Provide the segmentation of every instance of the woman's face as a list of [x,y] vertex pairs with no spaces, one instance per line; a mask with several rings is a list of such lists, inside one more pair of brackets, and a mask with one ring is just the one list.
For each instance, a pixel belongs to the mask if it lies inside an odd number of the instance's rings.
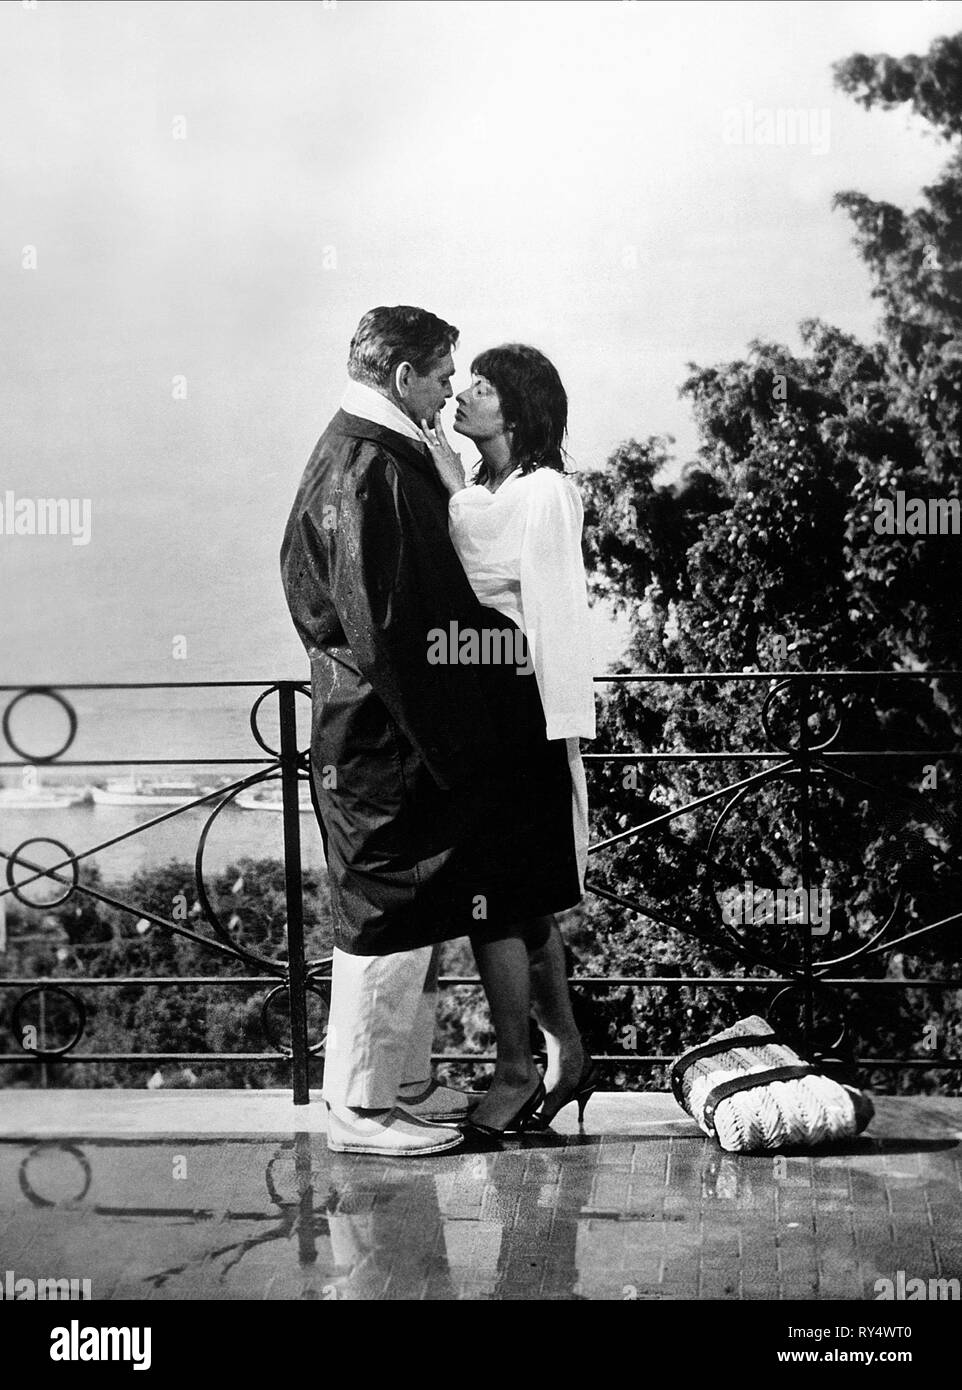
[[474,374],[469,387],[456,396],[457,409],[453,425],[455,431],[477,442],[493,439],[505,433],[505,424],[498,394],[494,386],[483,377]]

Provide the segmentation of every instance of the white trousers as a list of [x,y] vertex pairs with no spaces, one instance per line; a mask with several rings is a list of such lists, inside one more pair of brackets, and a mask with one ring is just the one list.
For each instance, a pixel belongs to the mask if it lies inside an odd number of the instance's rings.
[[334,949],[330,1014],[325,1053],[323,1093],[328,1104],[353,1108],[386,1109],[394,1106],[401,1083],[427,1083],[431,1077],[431,1053],[434,1040],[439,947],[428,947],[382,956],[357,956]]

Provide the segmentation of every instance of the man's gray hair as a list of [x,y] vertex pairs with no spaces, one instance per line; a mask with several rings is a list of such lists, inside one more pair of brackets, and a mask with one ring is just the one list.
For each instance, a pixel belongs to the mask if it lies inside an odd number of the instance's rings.
[[396,367],[408,361],[419,375],[425,375],[436,362],[456,346],[459,334],[457,329],[426,310],[417,307],[403,305],[390,307],[383,306],[372,309],[363,316],[351,341],[347,373],[354,380],[379,389],[386,389],[392,381]]

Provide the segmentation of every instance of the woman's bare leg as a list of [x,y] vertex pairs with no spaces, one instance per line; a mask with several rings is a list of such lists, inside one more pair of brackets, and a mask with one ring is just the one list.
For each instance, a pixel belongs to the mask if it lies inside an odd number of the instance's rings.
[[556,922],[552,916],[549,934],[545,944],[531,952],[530,963],[532,1009],[535,1019],[545,1038],[547,1061],[545,1084],[548,1093],[543,1112],[548,1120],[553,1116],[552,1095],[559,1101],[575,1086],[581,1075],[587,1058],[573,1013],[567,977],[567,967],[564,944]]
[[473,1121],[500,1129],[508,1124],[532,1092],[539,1078],[532,1054],[530,1034],[530,967],[528,950],[521,937],[513,936],[494,941],[471,940],[480,976],[488,1001],[497,1042],[497,1060],[490,1088],[471,1115]]

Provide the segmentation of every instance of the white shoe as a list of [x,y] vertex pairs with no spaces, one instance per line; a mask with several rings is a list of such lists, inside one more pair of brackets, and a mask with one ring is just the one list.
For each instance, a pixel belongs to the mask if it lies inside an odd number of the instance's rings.
[[467,1119],[470,1109],[479,1102],[484,1093],[467,1092],[444,1086],[432,1079],[423,1087],[406,1092],[402,1087],[398,1094],[395,1106],[406,1114],[427,1122],[461,1121]]
[[379,1116],[361,1116],[348,1109],[335,1109],[328,1103],[327,1148],[333,1152],[373,1154],[386,1157],[423,1156],[446,1152],[462,1144],[460,1131],[424,1123],[396,1108]]

